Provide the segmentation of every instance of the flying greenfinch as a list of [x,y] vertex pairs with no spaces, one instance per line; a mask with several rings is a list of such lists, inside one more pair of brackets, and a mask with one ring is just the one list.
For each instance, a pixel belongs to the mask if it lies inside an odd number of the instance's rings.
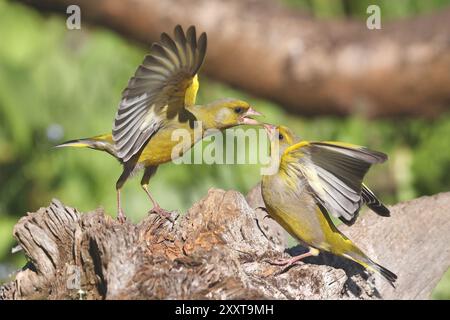
[[[122,209],[120,191],[127,179],[140,168],[144,170],[141,185],[153,204],[153,210],[163,215],[168,214],[154,199],[148,189],[149,180],[155,173],[159,165],[174,160],[172,150],[180,142],[172,138],[172,133],[179,129],[186,129],[191,135],[191,147],[202,138],[204,133],[211,129],[222,130],[243,124],[255,125],[259,123],[251,116],[260,115],[246,101],[228,98],[219,100],[203,105],[196,104],[196,97],[199,87],[198,72],[204,61],[207,45],[207,37],[204,32],[197,38],[195,26],[188,27],[186,34],[180,25],[175,27],[173,38],[163,32],[159,41],[152,44],[150,52],[139,66],[123,92],[111,133],[95,136],[90,138],[73,140],[62,143],[57,147],[85,147],[107,152],[119,160],[123,167],[123,171],[116,184],[118,219],[125,222],[126,217]],[[195,137],[194,130],[199,122],[202,135]],[[179,153],[176,157],[181,157],[184,153]]]
[[293,236],[298,241],[310,250],[306,253],[287,259],[283,259],[271,262],[277,265],[289,267],[306,257],[319,255],[320,251],[326,251],[353,260],[368,270],[380,274],[393,285],[397,277],[394,273],[373,261],[365,254],[349,239],[335,227],[329,215],[330,214],[349,224],[353,223],[361,207],[365,203],[377,213],[385,216],[389,216],[389,211],[363,183],[363,179],[372,164],[383,163],[388,157],[383,153],[370,150],[364,147],[340,142],[314,142],[302,141],[289,129],[283,126],[277,127],[266,124],[265,128],[271,142],[271,158],[277,161],[277,170],[275,174],[262,176],[262,195],[268,214]]

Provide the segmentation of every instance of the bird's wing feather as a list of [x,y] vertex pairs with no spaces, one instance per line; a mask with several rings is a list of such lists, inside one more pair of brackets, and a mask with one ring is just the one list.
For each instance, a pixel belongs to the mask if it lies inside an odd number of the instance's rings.
[[153,44],[149,55],[146,56],[143,62],[138,68],[123,92],[121,101],[115,119],[113,130],[113,137],[118,156],[124,163],[138,152],[153,134],[163,125],[164,121],[175,118],[184,107],[195,104],[198,87],[197,73],[204,60],[207,41],[206,34],[202,33],[197,40],[195,27],[191,26],[185,33],[179,24],[175,29],[173,39],[164,32],[161,36],[160,41]]
[[390,211],[376,196],[367,186],[363,184],[362,191],[362,197],[365,204],[372,210],[376,213],[381,216],[389,217],[390,215]]
[[317,201],[326,208],[329,213],[347,223],[352,223],[358,212],[363,202],[362,195],[362,180],[372,164],[383,162],[388,158],[385,154],[364,148],[364,147],[336,142],[300,142],[286,149],[282,157],[282,162],[281,166],[292,165],[296,166],[297,170],[288,171],[300,174],[307,180],[310,188]]

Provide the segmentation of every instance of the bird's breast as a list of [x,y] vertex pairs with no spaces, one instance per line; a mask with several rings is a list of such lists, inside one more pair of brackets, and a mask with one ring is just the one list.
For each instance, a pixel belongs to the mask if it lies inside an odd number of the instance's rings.
[[262,187],[262,195],[270,216],[283,226],[293,237],[302,242],[314,246],[319,246],[324,240],[324,235],[321,228],[321,218],[317,211],[317,206],[315,200],[308,190],[304,181],[294,181],[297,183],[291,183],[287,181],[288,178],[282,174],[276,174],[269,176],[263,176]]
[[[181,127],[174,127],[162,128],[151,137],[145,146],[138,160],[138,163],[142,163],[146,166],[155,165],[159,165],[173,160],[182,156],[188,149],[194,145],[197,139],[194,136],[194,130],[187,126],[183,126]],[[176,133],[175,130],[179,130]],[[183,147],[180,145],[183,144]]]

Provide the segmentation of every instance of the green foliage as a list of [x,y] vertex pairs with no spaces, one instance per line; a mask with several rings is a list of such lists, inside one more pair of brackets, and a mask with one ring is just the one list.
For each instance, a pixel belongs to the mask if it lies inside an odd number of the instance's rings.
[[448,138],[450,137],[450,122],[447,117],[434,122],[431,126],[417,125],[420,132],[420,140],[417,146],[417,151],[414,158],[413,169],[415,176],[415,188],[419,194],[432,194],[441,191],[448,191],[450,188],[450,151]]
[[[83,25],[83,31],[67,31],[63,18],[55,16],[43,17],[30,8],[0,0],[0,117],[0,234],[0,260],[11,260],[10,249],[14,245],[11,235],[14,223],[20,215],[47,205],[53,196],[85,212],[101,205],[111,214],[115,216],[115,182],[121,171],[120,165],[108,155],[90,150],[74,149],[52,149],[54,145],[64,140],[90,136],[110,131],[121,92],[147,50],[130,44],[113,33]],[[279,106],[245,94],[201,76],[200,103],[227,96],[245,99],[266,115],[267,121],[292,127],[301,136],[309,140],[320,139],[346,141],[371,147],[389,153],[390,161],[373,169],[367,181],[381,197],[389,203],[449,190],[450,172],[450,150],[447,145],[450,134],[450,115],[443,115],[439,120],[429,121],[420,119],[368,120],[357,115],[346,118],[327,117],[315,118],[294,117]],[[200,198],[212,187],[235,189],[245,193],[260,180],[258,165],[183,165],[167,164],[160,167],[156,176],[152,179],[150,188],[163,207],[183,211]],[[350,15],[365,16],[365,9],[369,3],[380,3],[384,15],[394,18],[415,14],[450,2],[446,1],[384,1],[284,0],[290,4],[310,10],[320,17]],[[151,208],[150,203],[139,187],[138,181],[132,180],[125,185],[123,198],[125,210],[135,222],[147,214],[143,208]],[[436,297],[450,298],[449,279],[447,274],[447,282],[438,287]]]
[[446,300],[450,299],[450,268],[444,275],[441,279],[436,288],[434,289],[433,296],[434,299]]
[[12,231],[13,227],[17,221],[17,219],[12,217],[0,216],[0,251],[1,253],[10,252],[13,245],[11,234],[11,229]]

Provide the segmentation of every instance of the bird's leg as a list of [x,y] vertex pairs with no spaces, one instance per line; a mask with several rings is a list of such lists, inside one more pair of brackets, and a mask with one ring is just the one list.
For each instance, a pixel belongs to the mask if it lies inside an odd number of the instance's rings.
[[144,174],[141,181],[141,185],[143,189],[146,193],[153,205],[152,212],[154,212],[162,216],[171,221],[172,221],[170,212],[169,212],[162,208],[160,206],[153,197],[148,189],[149,179],[153,176],[156,171],[157,167],[155,166],[150,166],[145,168]]
[[117,199],[117,209],[118,211],[117,215],[117,219],[120,223],[124,223],[126,220],[126,216],[123,211],[121,205],[120,193],[120,189],[116,189]]
[[162,210],[162,209],[152,196],[148,189],[148,186],[150,178],[155,174],[157,167],[158,166],[148,166],[150,167],[146,167],[143,176],[141,180],[141,186],[151,201],[153,205],[153,211],[158,212]]
[[171,213],[164,209],[160,207],[160,206],[154,199],[148,189],[148,185],[146,184],[141,184],[142,187],[152,202],[153,206],[152,210],[151,211],[156,213],[165,218],[173,222],[171,217]]
[[141,184],[142,187],[144,191],[145,191],[149,198],[152,203],[153,207],[153,209],[152,210],[159,213],[160,211],[164,211],[164,209],[162,209],[156,201],[151,194],[148,189],[148,184]]
[[298,262],[307,257],[313,256],[317,256],[319,254],[319,250],[318,250],[314,248],[310,248],[309,251],[303,254],[299,255],[289,258],[285,259],[267,260],[266,262],[273,265],[282,266],[283,268],[278,272],[275,274],[281,274],[288,270],[291,266],[296,265]]
[[282,266],[288,267],[294,264],[307,257],[311,256],[313,255],[309,252],[303,254],[289,258],[283,259],[277,259],[269,261],[268,262],[273,265]]
[[126,167],[124,167],[124,169],[121,175],[117,181],[116,184],[117,205],[117,219],[120,223],[124,223],[126,220],[126,216],[122,208],[121,203],[121,199],[120,192],[125,182],[128,178],[131,172],[130,168]]

